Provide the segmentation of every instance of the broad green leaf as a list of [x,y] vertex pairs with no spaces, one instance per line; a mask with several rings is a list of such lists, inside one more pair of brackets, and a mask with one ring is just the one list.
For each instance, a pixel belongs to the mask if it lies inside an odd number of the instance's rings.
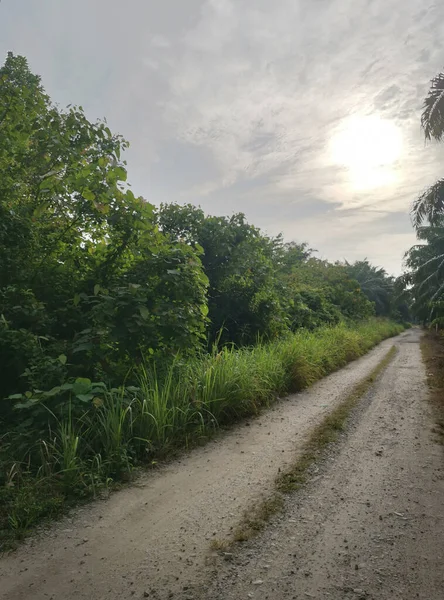
[[63,354],[60,354],[58,357],[59,362],[63,365],[65,365],[67,361],[67,356]]
[[16,403],[13,408],[18,410],[21,409],[26,409],[34,405],[35,403],[35,401],[33,400],[29,400],[26,402]]
[[56,386],[49,390],[51,391],[45,392],[45,396],[50,397],[52,397],[60,393],[61,389],[61,386]]
[[88,378],[77,378],[74,383],[73,386],[73,393],[77,396],[80,394],[87,394],[91,389],[91,380]]
[[150,317],[150,312],[147,307],[143,306],[140,306],[139,309],[140,314],[144,320],[148,320]]
[[92,191],[88,189],[84,189],[82,193],[83,197],[87,200],[92,201],[94,200],[96,196],[95,195]]
[[88,402],[94,398],[94,395],[92,394],[76,394],[76,398],[83,402]]
[[116,167],[114,170],[115,173],[118,180],[122,181],[126,181],[127,179],[127,171],[122,167]]
[[90,342],[84,342],[86,343],[77,344],[72,351],[74,353],[76,353],[84,351],[88,351],[92,349],[93,348],[93,344]]

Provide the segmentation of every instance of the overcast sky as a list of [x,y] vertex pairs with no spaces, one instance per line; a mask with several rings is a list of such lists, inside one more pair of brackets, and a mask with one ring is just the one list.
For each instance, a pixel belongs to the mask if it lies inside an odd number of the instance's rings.
[[55,102],[81,104],[91,119],[106,116],[111,129],[124,135],[132,145],[126,156],[133,191],[156,203],[167,201],[190,202],[215,215],[244,211],[250,221],[272,234],[282,232],[287,240],[307,241],[325,258],[354,260],[366,257],[393,273],[400,273],[403,252],[415,241],[407,211],[415,196],[444,173],[444,145],[425,145],[419,122],[421,107],[430,79],[444,67],[444,0],[143,0],[2,0],[0,6],[0,53],[2,61],[8,50],[25,55]]

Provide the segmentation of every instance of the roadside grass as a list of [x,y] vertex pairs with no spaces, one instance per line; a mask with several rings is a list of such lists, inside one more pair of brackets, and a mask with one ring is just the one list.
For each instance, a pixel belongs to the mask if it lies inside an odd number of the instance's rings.
[[[105,489],[129,478],[137,466],[154,464],[159,460],[203,443],[217,431],[243,418],[256,415],[286,393],[304,389],[319,379],[361,356],[382,340],[401,333],[403,326],[384,320],[372,319],[367,322],[319,329],[314,332],[301,331],[277,341],[248,348],[235,349],[231,347],[186,359],[178,357],[161,373],[148,363],[137,371],[139,385],[107,393],[102,401],[89,407],[80,414],[74,410],[62,419],[52,418],[45,429],[32,434],[10,431],[0,436],[0,550],[9,547],[40,522],[54,518],[79,499],[98,496]],[[277,501],[264,508],[257,522],[266,521]],[[249,527],[254,530],[258,527],[253,522]]]
[[[339,434],[344,428],[352,410],[358,402],[370,389],[378,377],[386,368],[396,354],[396,349],[394,345],[368,376],[356,384],[335,409],[326,416],[311,432],[301,451],[287,470],[278,474],[275,480],[275,491],[271,496],[262,500],[245,512],[241,521],[233,531],[232,536],[229,540],[219,540],[218,544],[226,549],[231,549],[234,543],[244,542],[254,537],[264,530],[273,516],[282,511],[285,505],[283,497],[301,488],[309,479],[312,467],[325,456],[326,449],[337,440]],[[217,549],[215,544],[212,549]]]
[[435,419],[435,425],[432,431],[436,436],[437,441],[444,446],[444,337],[442,333],[427,332],[421,339],[421,349],[424,362],[426,367],[427,381],[429,389],[429,399],[433,408]]

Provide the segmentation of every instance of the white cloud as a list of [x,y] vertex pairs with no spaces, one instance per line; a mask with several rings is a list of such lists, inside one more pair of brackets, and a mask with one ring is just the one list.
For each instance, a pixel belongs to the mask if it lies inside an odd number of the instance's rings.
[[[413,132],[409,122],[418,118],[418,97],[424,93],[427,80],[417,62],[437,15],[433,13],[416,18],[422,4],[419,0],[406,5],[403,1],[401,13],[380,0],[371,3],[339,0],[320,5],[282,1],[279,8],[266,2],[262,6],[225,1],[205,4],[195,27],[186,34],[176,47],[176,65],[169,78],[170,94],[164,114],[182,140],[208,148],[223,173],[218,185],[227,186],[246,176],[253,178],[278,171],[280,176],[274,175],[276,193],[293,189],[303,192],[315,192],[330,201],[356,206],[374,198],[374,192],[363,189],[359,201],[354,197],[343,170],[329,168],[325,155],[325,148],[341,120],[354,113],[372,114],[377,104],[385,119],[393,119],[402,131],[404,138],[403,162],[391,169],[363,170],[361,179],[372,177],[380,179],[379,194],[388,196],[395,192],[397,183],[421,170],[425,182],[430,172],[436,170],[438,159],[424,170],[419,155],[420,137],[419,126]],[[399,116],[401,103],[408,112],[401,123]],[[419,91],[416,82],[423,83]],[[310,174],[316,181],[307,180]]]
[[[55,101],[81,103],[92,117],[107,115],[111,127],[130,139],[129,172],[135,191],[153,200],[191,200],[216,213],[244,210],[249,219],[275,234],[282,229],[288,238],[307,239],[328,257],[370,258],[386,265],[400,264],[401,246],[413,239],[406,219],[401,232],[396,229],[397,214],[406,213],[414,196],[442,174],[444,147],[424,146],[419,124],[421,105],[430,79],[442,66],[444,31],[444,4],[428,0],[281,0],[277,3],[266,0],[165,0],[161,4],[136,0],[124,6],[117,0],[79,0],[73,5],[50,0],[42,0],[38,8],[33,0],[22,0],[20,10],[15,3],[0,3],[0,51],[12,50],[28,55],[32,68],[41,73]],[[380,185],[351,186],[348,169],[332,160],[330,141],[349,115],[378,115],[401,130],[403,145],[399,158],[389,167],[362,168],[359,180],[381,178]],[[382,227],[379,210],[388,216]]]

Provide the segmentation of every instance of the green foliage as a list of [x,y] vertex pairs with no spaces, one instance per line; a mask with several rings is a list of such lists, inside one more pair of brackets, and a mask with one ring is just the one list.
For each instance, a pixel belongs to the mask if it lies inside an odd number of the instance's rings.
[[[399,281],[399,286],[404,297],[409,300],[414,316],[425,324],[429,322],[438,328],[442,326],[444,315],[444,289],[443,280],[444,258],[444,180],[440,179],[423,193],[419,197],[413,204],[412,211],[412,219],[419,243],[414,246],[406,253],[405,262],[408,270]],[[432,80],[430,90],[425,100],[421,123],[427,141],[434,139],[441,142],[443,136],[444,112],[443,94],[444,74],[440,73]]]
[[112,135],[105,122],[90,123],[80,108],[71,107],[65,113],[52,105],[38,78],[30,73],[25,59],[9,54],[0,74],[0,251],[0,347],[7,374],[0,384],[0,398],[19,391],[46,389],[82,375],[119,384],[131,364],[150,351],[176,352],[185,348],[198,348],[205,334],[206,291],[207,280],[202,270],[198,253],[184,243],[171,241],[158,231],[152,205],[134,195],[126,183],[126,170],[120,154],[128,145],[121,137]]
[[402,287],[399,282],[393,277],[389,276],[383,268],[371,265],[367,259],[361,261],[357,261],[353,264],[345,263],[348,275],[359,283],[362,292],[370,301],[374,303],[376,316],[388,317],[397,320],[404,321],[408,321],[410,317],[409,308],[407,300],[402,293]]
[[431,225],[421,227],[417,229],[418,240],[423,242],[412,247],[406,255],[406,265],[409,270],[403,277],[402,281],[409,297],[413,314],[424,323],[444,314],[443,308],[444,293],[443,278],[442,280],[444,261],[444,225]]
[[[246,222],[243,214],[235,214],[230,218],[206,216],[201,209],[189,205],[183,206],[171,204],[161,206],[158,216],[159,227],[174,240],[181,240],[203,251],[202,263],[209,280],[209,295],[210,343],[217,339],[222,342],[230,341],[240,345],[252,343],[259,337],[271,340],[289,329],[294,331],[302,327],[311,330],[324,324],[338,324],[343,318],[357,320],[371,316],[374,312],[373,304],[376,300],[361,291],[350,265],[333,264],[315,258],[306,244],[283,244],[281,237],[271,238]],[[379,272],[368,263],[364,263],[372,270]],[[387,295],[392,291],[387,283]]]
[[361,291],[358,283],[350,277],[345,266],[338,264],[333,264],[312,257],[308,257],[289,273],[284,275],[291,303],[290,304],[291,327],[294,331],[301,327],[311,330],[319,326],[327,324],[337,324],[343,319],[349,319],[356,320],[368,318],[374,314],[373,305]]
[[433,138],[438,141],[442,140],[444,132],[444,73],[440,73],[432,79],[429,92],[424,102],[423,111],[421,118],[421,124],[424,130],[426,140],[430,140]]
[[[47,408],[52,396],[47,394],[38,399],[21,399],[18,409],[23,418],[35,418],[36,406],[47,413],[46,429],[34,430],[33,437],[25,430],[12,432],[4,439],[2,460],[4,482],[9,491],[2,491],[7,501],[2,508],[12,519],[2,514],[2,527],[10,532],[11,527],[27,528],[71,497],[94,494],[104,486],[129,474],[137,464],[153,460],[176,448],[197,444],[222,425],[258,412],[285,392],[300,390],[363,354],[384,338],[399,333],[403,327],[386,321],[373,320],[351,327],[341,326],[320,328],[312,334],[303,330],[274,342],[236,350],[226,347],[198,357],[178,357],[161,373],[151,364],[141,365],[137,370],[138,386],[109,390],[102,384],[80,378],[64,391],[72,398],[76,397],[81,403],[67,402],[64,411],[57,414]],[[35,476],[36,498],[24,515],[22,504],[29,493],[30,475]],[[54,498],[55,506],[45,496],[41,488],[40,477],[44,477],[46,491]]]
[[81,107],[57,108],[45,92],[38,77],[30,72],[26,60],[9,53],[0,72],[0,348],[2,363],[0,386],[0,496],[8,516],[0,511],[0,530],[22,532],[39,519],[55,514],[70,498],[88,496],[131,472],[134,466],[177,448],[198,442],[224,423],[256,412],[286,390],[299,389],[362,353],[368,345],[395,331],[389,324],[372,321],[376,335],[357,323],[372,316],[379,300],[360,288],[356,266],[334,264],[316,259],[307,244],[284,244],[281,237],[271,238],[246,221],[242,213],[227,217],[208,216],[194,206],[163,205],[158,209],[131,191],[122,154],[129,144],[119,135],[113,135],[105,121],[89,122]]
[[173,240],[182,240],[198,249],[203,249],[202,263],[209,282],[208,299],[211,343],[218,337],[221,342],[233,342],[237,344],[249,344],[254,342],[258,335],[267,338],[274,337],[286,330],[286,317],[281,297],[278,291],[278,283],[275,266],[276,249],[279,242],[264,235],[255,227],[247,223],[243,214],[236,214],[229,218],[206,216],[201,209],[189,205],[183,206],[171,204],[161,206],[158,215],[159,228]]

